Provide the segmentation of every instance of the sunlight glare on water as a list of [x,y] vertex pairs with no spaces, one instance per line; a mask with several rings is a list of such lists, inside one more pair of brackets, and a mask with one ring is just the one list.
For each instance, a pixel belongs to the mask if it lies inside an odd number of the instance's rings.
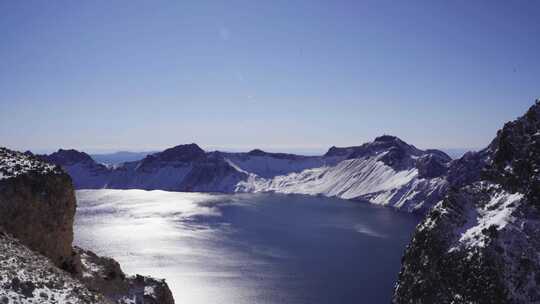
[[399,267],[399,260],[417,219],[388,209],[334,199],[293,195],[261,194],[242,194],[232,195],[133,190],[81,190],[77,192],[78,204],[75,228],[76,244],[100,254],[117,259],[127,274],[142,274],[167,279],[177,303],[329,303],[388,302]]

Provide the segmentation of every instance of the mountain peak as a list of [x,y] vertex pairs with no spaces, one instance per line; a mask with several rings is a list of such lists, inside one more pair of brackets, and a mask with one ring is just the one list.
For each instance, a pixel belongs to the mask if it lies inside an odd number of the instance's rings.
[[246,154],[253,156],[263,156],[268,154],[268,153],[260,149],[254,149],[250,151]]
[[386,134],[375,138],[374,141],[375,142],[404,142],[399,138],[395,136],[389,135],[387,135]]
[[147,157],[156,157],[161,160],[166,161],[190,161],[198,159],[204,158],[206,155],[205,151],[196,144],[194,143],[188,144],[178,145],[174,147],[170,148],[158,153],[156,153]]
[[70,164],[81,162],[95,162],[87,153],[78,151],[74,149],[59,149],[58,151],[53,153],[46,157],[46,161],[47,160],[55,164],[61,165]]
[[493,153],[491,165],[485,171],[491,179],[507,187],[507,189],[513,192],[518,191],[529,194],[530,201],[537,201],[540,197],[540,182],[538,182],[540,167],[540,103],[538,98],[525,114],[516,120],[505,124],[503,128],[497,132],[497,135],[487,150]]

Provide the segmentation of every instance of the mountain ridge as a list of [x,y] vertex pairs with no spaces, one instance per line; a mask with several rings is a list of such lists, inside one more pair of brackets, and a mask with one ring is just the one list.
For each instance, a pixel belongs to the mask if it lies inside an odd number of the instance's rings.
[[[94,189],[99,188],[160,190],[179,191],[222,192],[228,193],[241,192],[276,192],[326,195],[372,202],[384,205],[384,198],[394,197],[389,205],[400,209],[423,212],[446,192],[446,182],[439,177],[447,173],[451,158],[440,150],[421,150],[394,136],[384,135],[362,145],[342,148],[332,147],[322,156],[307,156],[284,153],[272,153],[257,149],[246,152],[224,152],[218,151],[206,152],[194,143],[176,146],[147,156],[141,160],[127,163],[113,167],[108,167],[89,160],[86,155],[78,156],[79,162],[62,162],[58,160],[73,158],[74,151],[68,150],[61,150],[48,156],[42,156],[43,159],[62,166],[72,177],[78,189]],[[309,174],[332,170],[333,177],[339,185],[324,187],[312,185],[296,178],[308,175],[310,180],[317,180],[321,183],[325,183],[323,175]],[[384,183],[383,176],[395,176],[396,185],[379,186]],[[356,174],[368,166],[382,176],[366,174]],[[291,187],[295,182],[304,184],[305,188]],[[69,154],[64,158],[57,154]],[[363,190],[354,190],[353,187],[359,187]]]

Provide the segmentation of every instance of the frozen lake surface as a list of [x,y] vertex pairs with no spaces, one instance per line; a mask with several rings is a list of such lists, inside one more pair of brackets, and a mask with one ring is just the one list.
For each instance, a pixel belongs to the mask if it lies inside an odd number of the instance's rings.
[[232,195],[133,190],[81,190],[77,192],[78,206],[75,227],[75,244],[118,260],[127,274],[137,273],[166,279],[172,290],[177,303],[195,304],[338,303],[389,303],[400,266],[400,259],[418,220],[411,215],[372,205],[329,198],[295,195],[261,194],[240,194]]

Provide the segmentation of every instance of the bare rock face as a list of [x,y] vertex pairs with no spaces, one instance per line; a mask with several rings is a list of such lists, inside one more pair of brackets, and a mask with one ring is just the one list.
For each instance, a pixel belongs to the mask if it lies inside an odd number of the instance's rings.
[[48,165],[28,155],[0,148],[0,171],[2,175],[0,179],[0,226],[30,248],[48,257],[57,265],[65,269],[69,268],[72,262],[73,223],[76,205],[76,201],[70,177],[55,166]]

